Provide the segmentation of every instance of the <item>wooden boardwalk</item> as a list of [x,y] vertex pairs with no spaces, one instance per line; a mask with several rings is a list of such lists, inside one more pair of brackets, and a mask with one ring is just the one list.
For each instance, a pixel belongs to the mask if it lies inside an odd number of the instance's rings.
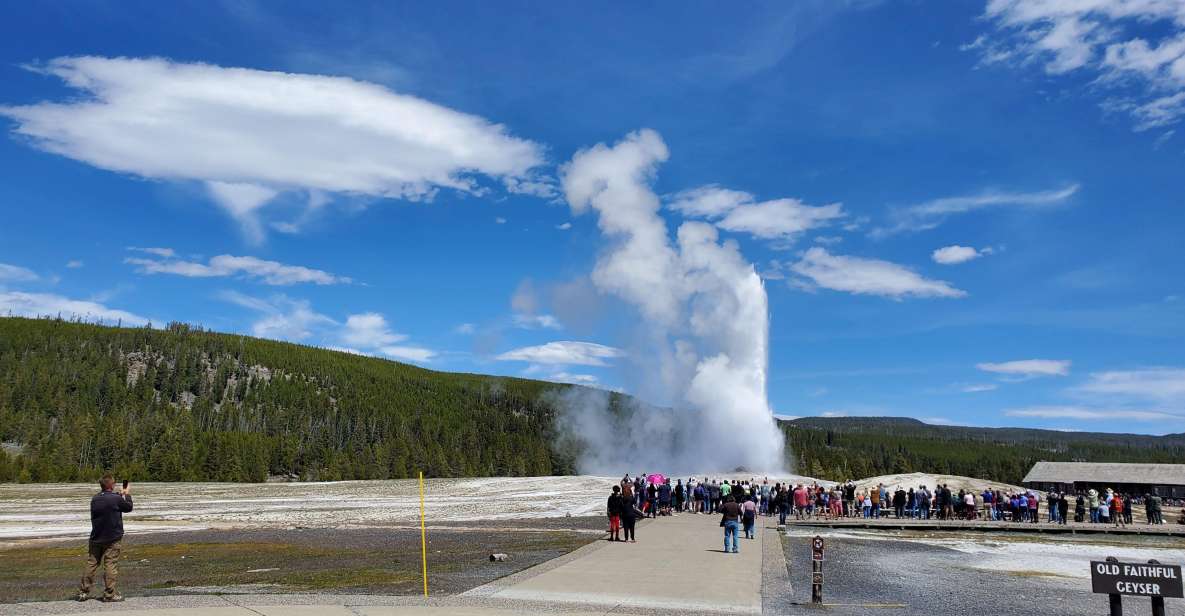
[[922,520],[903,518],[882,517],[878,518],[853,518],[794,520],[787,519],[787,527],[816,527],[840,529],[877,529],[888,530],[1016,532],[1059,534],[1098,534],[1185,537],[1185,525],[1179,524],[1150,525],[1139,523],[1118,527],[1108,524],[1075,523],[1055,524],[1042,521],[1036,523],[975,520]]

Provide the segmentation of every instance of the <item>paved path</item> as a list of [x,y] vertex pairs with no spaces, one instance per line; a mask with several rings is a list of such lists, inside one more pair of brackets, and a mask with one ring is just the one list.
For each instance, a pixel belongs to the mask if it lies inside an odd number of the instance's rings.
[[[741,539],[740,554],[725,554],[719,516],[688,514],[639,523],[637,544],[597,541],[571,553],[459,595],[424,599],[412,596],[318,595],[172,596],[130,598],[122,604],[58,602],[0,605],[0,615],[48,615],[115,611],[126,616],[433,616],[447,614],[465,616],[508,616],[512,614],[617,614],[646,615],[738,613],[761,614],[762,608],[763,555],[769,579],[786,570],[780,547],[763,551],[763,539],[776,543],[778,534],[771,528],[759,529],[754,540]],[[769,520],[758,518],[759,528]]]
[[521,578],[495,582],[465,593],[496,598],[598,606],[648,608],[759,614],[761,609],[762,553],[762,532],[757,532],[754,540],[741,539],[740,554],[723,553],[723,530],[718,526],[719,516],[686,514],[652,521],[638,528],[638,543],[600,542],[592,550],[553,568],[537,568]]

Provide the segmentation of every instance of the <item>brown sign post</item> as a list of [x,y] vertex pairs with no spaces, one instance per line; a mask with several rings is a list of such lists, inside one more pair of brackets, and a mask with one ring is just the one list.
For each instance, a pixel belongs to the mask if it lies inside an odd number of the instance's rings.
[[1123,563],[1113,557],[1109,557],[1104,561],[1091,561],[1092,592],[1109,595],[1110,610],[1111,616],[1122,616],[1122,595],[1151,597],[1153,616],[1165,616],[1164,597],[1183,598],[1182,569],[1177,565],[1164,565],[1155,560],[1151,560],[1146,563]]
[[817,536],[812,539],[812,587],[811,602],[817,604],[822,603],[823,571],[824,549],[824,541],[822,537]]

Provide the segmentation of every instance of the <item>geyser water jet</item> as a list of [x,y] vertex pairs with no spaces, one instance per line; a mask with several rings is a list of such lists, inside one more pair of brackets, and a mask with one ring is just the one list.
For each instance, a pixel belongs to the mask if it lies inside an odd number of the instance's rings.
[[591,210],[598,216],[598,227],[610,243],[590,275],[597,288],[634,306],[644,321],[641,338],[628,348],[631,368],[643,377],[636,394],[664,405],[660,408],[636,404],[612,405],[609,393],[574,389],[560,398],[560,424],[566,437],[581,444],[580,471],[587,473],[612,474],[650,470],[677,472],[730,471],[740,467],[755,472],[777,472],[784,469],[784,441],[769,407],[766,391],[768,356],[768,302],[762,281],[733,241],[720,241],[715,226],[701,222],[681,223],[672,242],[665,220],[658,214],[662,203],[650,186],[658,167],[670,154],[658,132],[646,129],[631,133],[612,146],[600,144],[578,152],[560,171],[565,198],[575,215]]

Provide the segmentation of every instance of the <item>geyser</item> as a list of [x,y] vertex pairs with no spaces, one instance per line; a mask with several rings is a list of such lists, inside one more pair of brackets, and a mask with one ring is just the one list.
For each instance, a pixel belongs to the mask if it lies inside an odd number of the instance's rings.
[[700,222],[685,222],[679,226],[673,243],[659,210],[662,202],[650,186],[658,167],[670,154],[659,133],[647,129],[632,133],[612,146],[600,144],[578,152],[561,170],[563,193],[574,214],[595,211],[600,229],[609,242],[590,276],[597,288],[636,307],[644,323],[629,350],[632,373],[640,376],[636,393],[665,407],[611,408],[607,393],[572,390],[561,399],[561,427],[582,445],[581,472],[603,474],[657,470],[673,472],[729,471],[738,467],[771,473],[784,469],[783,439],[769,408],[766,391],[768,356],[768,303],[762,280],[732,241],[720,241],[715,226]]

